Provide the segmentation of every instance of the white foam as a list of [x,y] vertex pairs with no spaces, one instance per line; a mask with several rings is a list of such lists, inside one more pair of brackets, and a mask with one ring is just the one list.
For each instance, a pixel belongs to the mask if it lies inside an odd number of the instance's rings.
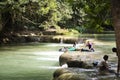
[[40,66],[40,68],[49,69],[58,69],[62,67],[60,66]]

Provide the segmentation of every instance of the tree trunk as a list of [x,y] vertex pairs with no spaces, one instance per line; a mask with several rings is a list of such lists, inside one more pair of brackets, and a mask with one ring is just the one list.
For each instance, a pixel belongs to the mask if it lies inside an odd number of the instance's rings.
[[0,14],[0,32],[2,29],[2,25],[1,16],[1,12]]
[[116,42],[117,49],[118,61],[118,67],[117,71],[119,74],[120,64],[120,0],[111,0],[112,6],[111,10],[112,9],[113,20],[113,24],[115,32]]
[[3,28],[2,31],[4,32],[8,32],[12,30],[13,29],[13,25],[12,16],[10,12],[9,11],[7,12],[2,13],[1,18],[3,25],[2,23]]

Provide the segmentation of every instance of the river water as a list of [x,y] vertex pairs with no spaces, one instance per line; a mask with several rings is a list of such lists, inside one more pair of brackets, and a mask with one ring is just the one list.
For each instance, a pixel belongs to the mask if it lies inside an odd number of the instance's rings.
[[[16,45],[2,46],[0,48],[0,80],[52,80],[52,75],[54,71],[58,68],[59,68],[59,64],[58,59],[59,61],[59,55],[60,55],[64,52],[59,52],[58,49],[60,48],[60,44],[52,43],[31,43],[27,44],[20,44]],[[65,46],[64,44],[63,46]]]
[[[60,68],[59,63],[59,56],[64,52],[59,52],[58,49],[64,46],[72,46],[72,44],[68,44],[52,43],[26,43],[22,44],[15,44],[3,46],[0,46],[0,80],[52,80],[52,77],[53,73],[56,69]],[[115,46],[115,41],[114,37],[109,38],[110,42],[106,41],[101,41],[102,44],[99,43],[99,46],[96,46],[98,51],[102,49],[104,54],[105,52],[107,54],[112,53],[109,55],[114,56],[110,60],[116,63],[116,56],[110,55],[113,53],[109,50],[111,50],[111,48]],[[106,35],[102,35],[98,37],[102,39],[100,39],[98,40],[104,39]],[[90,35],[88,35],[92,38],[97,39],[99,38],[95,35],[91,37]],[[84,36],[87,37],[88,39],[88,36]],[[114,36],[113,34],[112,36]],[[98,45],[97,43],[96,45]]]

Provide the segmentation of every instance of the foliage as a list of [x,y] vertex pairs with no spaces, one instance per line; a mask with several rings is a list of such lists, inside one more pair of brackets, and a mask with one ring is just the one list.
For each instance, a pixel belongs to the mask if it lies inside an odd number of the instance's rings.
[[110,16],[110,4],[109,0],[86,0],[86,2],[84,6],[84,10],[86,14],[85,19],[87,23],[85,26],[89,29],[94,28],[95,31],[99,31],[103,30],[102,24],[103,25],[110,25],[111,24],[110,21],[111,17]]
[[[3,30],[7,30],[7,28],[8,28],[12,29],[9,31],[26,30],[24,29],[31,30],[29,29],[34,30],[34,29],[41,30],[41,27],[44,27],[44,29],[48,29],[52,26],[53,26],[57,29],[62,28],[75,29],[79,31],[80,32],[95,32],[95,31],[99,32],[103,31],[105,26],[108,25],[112,25],[111,22],[110,5],[110,1],[108,0],[1,0],[0,3],[0,18]],[[7,21],[8,18],[11,22],[12,23],[8,22]],[[11,27],[7,26],[10,25]],[[7,17],[8,16],[10,17]]]

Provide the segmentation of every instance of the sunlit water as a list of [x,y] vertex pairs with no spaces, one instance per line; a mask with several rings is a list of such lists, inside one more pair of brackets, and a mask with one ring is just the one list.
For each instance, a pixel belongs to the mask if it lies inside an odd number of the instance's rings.
[[54,71],[58,68],[60,68],[59,63],[59,56],[64,52],[59,52],[58,49],[63,46],[59,46],[59,42],[58,44],[52,43],[42,43],[44,44],[36,43],[31,43],[29,44],[21,44],[17,45],[1,46],[0,49],[0,80],[50,80],[52,79],[52,75]]

